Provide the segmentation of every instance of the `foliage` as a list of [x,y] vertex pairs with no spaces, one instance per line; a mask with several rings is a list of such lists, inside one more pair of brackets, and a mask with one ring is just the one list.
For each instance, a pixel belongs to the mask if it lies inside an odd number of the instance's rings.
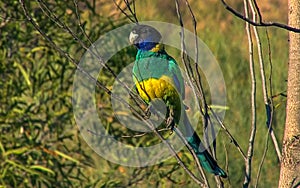
[[[63,57],[47,42],[40,35],[26,19],[18,1],[0,2],[1,17],[0,30],[0,71],[1,75],[0,90],[0,186],[9,187],[86,187],[159,186],[167,187],[180,186],[194,187],[194,183],[178,164],[176,160],[172,158],[158,165],[142,168],[132,168],[120,166],[104,160],[88,147],[81,137],[74,121],[72,110],[72,88],[75,66]],[[229,109],[224,123],[246,151],[250,127],[250,90],[249,67],[246,41],[243,23],[229,15],[217,2],[213,1],[204,4],[197,1],[192,2],[199,21],[198,27],[200,36],[213,52],[221,66],[227,85],[227,102]],[[78,3],[83,26],[91,41],[95,41],[102,34],[127,22],[119,14],[111,1],[98,2],[90,1],[82,1]],[[27,2],[31,13],[45,33],[50,36],[53,42],[78,61],[85,50],[69,34],[46,15],[35,2]],[[287,50],[286,32],[274,29],[268,30],[271,45],[273,72],[272,79],[273,94],[277,94],[285,90]],[[217,151],[218,155],[218,162],[222,167],[228,164],[228,170],[230,179],[225,181],[225,186],[239,187],[243,182],[244,168],[244,161],[225,134],[221,132],[219,136]],[[155,1],[155,3],[137,2],[137,8],[138,17],[142,20],[151,20],[155,19],[178,23],[174,7],[170,9],[168,4]],[[88,44],[88,41],[78,26],[76,12],[73,1],[50,1],[46,3],[53,12],[78,34],[79,38]],[[260,180],[260,184],[269,187],[276,187],[279,173],[278,163],[274,149],[269,141],[269,149]],[[97,88],[97,104],[107,110],[100,116],[107,127],[112,127],[115,136],[130,135],[130,131],[119,128],[118,120],[114,118],[109,103],[110,97],[101,90]],[[259,133],[255,144],[254,163],[254,172],[256,172],[262,157],[267,132],[264,114],[259,114],[258,119]],[[117,74],[126,65],[133,61],[135,52],[131,47],[123,50],[111,59],[109,64]],[[277,135],[281,135],[284,122],[284,116],[285,98],[275,97],[273,102],[276,107],[274,121],[274,128]],[[263,42],[267,74],[271,74],[270,69],[265,29],[260,29],[263,36]],[[190,154],[185,150],[178,153],[191,170],[196,171]],[[99,79],[109,86],[113,83],[108,72],[104,72]],[[146,138],[136,139],[128,139],[122,138],[125,142],[138,145]],[[261,94],[258,94],[258,111],[265,112]],[[188,28],[191,28],[191,21],[186,13],[185,18]],[[148,14],[142,14],[146,5]],[[180,57],[175,51],[174,56]],[[283,11],[281,15],[287,14]]]

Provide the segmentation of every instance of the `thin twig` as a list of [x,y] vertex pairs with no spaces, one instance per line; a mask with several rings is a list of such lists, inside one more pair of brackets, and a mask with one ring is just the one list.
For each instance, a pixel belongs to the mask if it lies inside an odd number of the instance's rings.
[[287,97],[286,91],[282,91],[284,92],[281,92],[271,96],[272,99],[277,97],[280,96]]
[[269,127],[269,129],[266,134],[266,137],[265,146],[262,158],[258,168],[257,176],[256,177],[255,188],[259,187],[258,186],[258,184],[261,172],[262,167],[264,163],[264,159],[265,160],[268,149],[269,136],[269,132],[271,127]]
[[129,11],[134,18],[135,19],[135,23],[138,23],[138,20],[136,16],[135,7],[135,1],[133,0],[132,2],[133,6],[133,10],[130,5],[132,3],[127,0],[124,0],[125,3]]
[[184,164],[177,154],[174,149],[169,143],[168,141],[163,138],[160,134],[160,132],[159,134],[153,125],[153,130],[155,133],[163,143],[167,146],[170,151],[175,157],[180,166],[184,169],[187,173],[195,182],[203,187],[206,185],[194,175]]
[[[69,33],[84,49],[92,55],[94,55],[102,66],[108,70],[112,76],[116,79],[118,79],[116,74],[114,72],[104,61],[100,54],[97,53],[92,50],[86,45],[84,43],[73,31],[54,14],[45,3],[43,0],[37,0],[37,2],[39,5],[41,9],[49,18],[53,20],[54,24],[55,23],[61,28]],[[120,82],[121,84],[121,81]]]
[[257,22],[250,19],[245,15],[245,16],[240,13],[234,9],[225,2],[225,0],[221,0],[225,8],[226,9],[237,17],[241,19],[254,26],[263,27],[272,27],[270,26],[281,28],[286,30],[295,32],[296,33],[300,33],[300,28],[296,28],[289,26],[285,24],[274,22],[261,22],[263,21]]
[[[200,171],[201,174],[205,174],[201,165],[200,166],[200,162],[194,150],[187,141],[184,137],[182,133],[179,129],[175,127],[174,131],[176,132],[176,133],[184,143],[187,147],[189,151],[193,156],[194,160],[195,158],[196,164],[197,166]],[[209,187],[208,181],[207,180],[205,176],[204,175],[205,186]]]
[[241,148],[238,143],[226,127],[225,125],[220,119],[217,115],[212,108],[209,108],[212,113],[214,117],[218,122],[221,126],[221,127],[225,132],[227,134],[231,141],[235,146],[242,156],[244,160],[246,160],[246,156],[242,149]]
[[[270,106],[272,107],[271,114],[271,120],[273,119],[274,109],[273,96],[272,79],[273,71],[272,58],[270,42],[269,37],[268,30],[266,30],[266,33],[268,45],[268,53],[270,68],[269,83],[270,91],[270,95],[271,97],[269,98],[270,102]],[[276,137],[272,127],[272,122],[270,122],[268,128],[271,132],[270,132],[273,143],[274,146],[279,160],[280,162],[282,157],[281,152],[281,148],[280,148]]]
[[135,9],[135,1],[133,1],[133,10],[131,9],[130,4],[128,1],[129,0],[124,0],[125,4],[126,4],[126,8],[128,8],[130,13],[133,17],[135,19],[132,19],[132,17],[126,13],[124,9],[122,9],[120,5],[115,1],[117,0],[113,0],[113,1],[115,5],[129,20],[134,23],[138,23],[138,20],[136,16]]
[[[131,187],[135,184],[139,183],[141,181],[150,174],[146,173],[142,173],[142,172],[145,168],[146,167],[142,167],[138,168],[135,168],[131,176],[133,178],[130,178],[127,184],[128,185],[123,187]],[[153,171],[153,166],[151,170],[150,168],[150,172]],[[139,176],[141,173],[142,175],[139,178]]]
[[[201,109],[199,104],[199,109],[201,110],[203,126],[203,132],[206,133],[205,129],[206,130],[208,126],[208,122],[211,122],[210,127],[214,127],[208,113],[208,106],[206,100],[202,83],[202,79],[199,70],[199,58],[198,60],[199,54],[198,44],[197,27],[197,22],[195,16],[189,3],[188,0],[184,0],[187,6],[191,16],[193,23],[193,27],[195,46],[195,62],[196,76],[195,76],[192,68],[190,68],[191,74],[188,76],[192,77],[193,84],[194,82],[195,84],[199,95],[195,95],[200,98],[202,108]],[[183,23],[179,9],[179,4],[177,3],[176,5],[179,18],[180,18],[181,27],[183,28]],[[213,155],[216,159],[216,140],[213,140],[213,148],[214,148],[212,152]],[[210,144],[209,139],[209,138],[207,134],[204,135],[205,138],[205,142]],[[189,67],[191,67],[191,64],[188,56],[184,56],[187,60]],[[182,36],[184,39],[184,32],[182,29]],[[212,128],[212,134],[214,134],[214,129]],[[210,146],[208,150],[211,150]],[[215,138],[214,135],[213,138]],[[197,75],[197,80],[196,78]]]
[[[186,0],[185,1],[192,18],[193,23],[193,27],[195,46],[195,62],[196,76],[192,73],[191,75],[193,79],[195,84],[200,95],[198,95],[201,101],[202,109],[201,111],[203,115],[202,117],[203,117],[202,121],[204,126],[203,125],[204,133],[207,128],[209,120],[208,107],[206,100],[202,83],[202,79],[199,70],[199,55],[198,43],[197,28],[197,22],[194,14],[192,10],[188,1]],[[206,143],[209,143],[208,136],[205,134]],[[214,142],[214,146],[213,155],[215,158],[215,139]],[[186,56],[187,60],[188,59],[190,58]],[[190,65],[190,61],[188,61],[189,63]],[[215,129],[211,129],[212,131]],[[211,126],[213,126],[212,123]],[[197,80],[196,78],[197,75]]]
[[[271,138],[273,139],[271,132],[272,126],[273,117],[274,113],[273,97],[271,97],[269,98],[270,102],[269,101],[271,107],[272,107],[270,116],[271,114],[270,122],[267,122],[270,126],[268,126],[268,131],[266,136],[265,147],[263,155],[258,169],[255,186],[257,188],[258,186],[259,180],[261,173],[262,167],[264,163],[268,149],[269,133],[271,134]],[[272,89],[272,61],[271,57],[272,57],[271,53],[271,49],[269,37],[268,31],[266,28],[266,32],[268,47],[268,53],[270,68],[269,84],[270,90],[270,96],[273,96]],[[273,142],[278,158],[280,162],[281,160],[281,153],[277,140],[274,141]],[[276,139],[276,137],[274,138]]]
[[[266,123],[267,127],[272,139],[275,149],[278,148],[278,144],[277,139],[273,130],[272,127],[273,108],[271,106],[270,102],[271,102],[268,96],[268,92],[267,89],[265,72],[264,65],[264,60],[263,58],[261,45],[260,38],[258,31],[256,26],[253,26],[253,29],[257,44],[257,49],[259,61],[260,68],[260,72],[262,84],[262,87],[264,102],[266,109]],[[261,19],[261,15],[256,12],[259,12],[259,9],[254,9],[257,8],[257,4],[255,0],[250,0],[249,5],[250,3],[250,8],[253,15],[253,20],[256,21],[258,16],[260,20]],[[277,152],[277,155],[280,162],[281,156],[281,154]],[[269,52],[270,54],[270,50],[269,48]]]
[[195,64],[198,64],[199,62],[199,55],[198,42],[197,27],[197,21],[195,16],[193,12],[189,2],[187,1],[189,0],[185,0],[187,6],[191,15],[193,23],[193,30],[195,38],[194,40],[195,42]]
[[[77,17],[77,19],[78,25],[81,31],[87,39],[89,43],[93,49],[94,51],[95,49],[96,54],[100,54],[100,51],[99,53],[98,49],[87,34],[82,26],[81,21],[81,19],[78,7],[78,0],[73,0],[73,1],[75,8],[75,13]],[[131,95],[129,96],[136,99],[134,100],[133,100],[137,106],[139,106],[143,104],[145,104],[135,93],[131,92],[128,86],[122,82],[118,79],[117,79],[122,85],[128,91],[130,91],[129,95]],[[64,26],[58,23],[59,26],[63,27]],[[135,8],[135,6],[133,1],[133,4]],[[52,17],[48,16],[52,19],[53,21]],[[109,70],[110,72],[113,70]],[[136,9],[134,8],[134,10]],[[99,58],[98,56],[97,58]]]
[[[138,97],[136,93],[132,92],[130,88],[125,83],[120,80],[112,69],[106,64],[101,56],[98,52],[97,48],[96,47],[92,45],[93,47],[93,49],[90,48],[86,45],[84,43],[73,31],[54,14],[44,2],[43,0],[37,0],[37,2],[39,5],[42,11],[61,28],[69,33],[85,50],[92,55],[95,56],[98,61],[97,62],[101,65],[113,76],[116,81],[122,85],[122,87],[126,89],[126,90],[129,94],[131,96],[134,98],[136,103],[141,104],[145,104],[144,101],[142,101],[140,97]],[[93,50],[94,48],[95,50],[95,51]]]
[[[148,132],[144,132],[144,133],[132,135],[123,135],[119,137],[121,138],[136,138],[144,136],[150,133]],[[105,134],[100,134],[95,132],[91,130],[86,130],[90,133],[97,136],[102,137],[112,138],[117,139],[115,136],[109,136]],[[165,128],[161,129],[156,130],[159,132],[168,131],[170,130],[166,128]]]
[[257,0],[252,0],[252,2],[254,5],[255,8],[254,11],[255,9],[258,16],[259,23],[261,23],[263,19],[262,20],[262,16],[258,5],[256,1]]
[[42,11],[55,23],[62,29],[66,31],[88,52],[96,57],[100,64],[110,72],[115,79],[118,79],[117,76],[112,69],[108,66],[106,64],[100,54],[95,52],[92,50],[86,45],[84,43],[73,31],[54,14],[52,10],[50,10],[43,0],[37,0],[37,2],[39,5]]
[[[247,21],[246,24],[246,30],[248,39],[249,51],[249,61],[251,80],[251,113],[252,115],[251,130],[248,147],[247,158],[245,161],[245,167],[246,165],[245,173],[245,177],[244,181],[243,186],[245,188],[249,187],[249,184],[251,180],[252,158],[253,157],[254,143],[256,132],[256,82],[254,66],[253,51],[253,46],[251,33],[250,29],[250,25]],[[246,17],[248,20],[248,7],[247,0],[244,0],[244,8]]]
[[[197,22],[193,12],[188,1],[186,0],[185,1],[191,16],[193,22],[193,26],[195,39],[195,65],[196,72],[194,73],[192,66],[191,68],[191,63],[190,59],[186,54],[186,48],[184,40],[184,27],[182,18],[179,6],[178,0],[175,0],[176,11],[181,28],[181,34],[180,32],[181,42],[181,58],[184,64],[188,80],[189,83],[195,96],[201,100],[197,100],[196,103],[199,109],[202,116],[203,127],[205,135],[204,134],[205,143],[209,143],[209,138],[206,132],[209,122],[212,129],[209,130],[213,131],[210,133],[213,134],[213,138],[215,138],[214,134],[213,123],[208,113],[208,106],[206,101],[204,92],[202,82],[201,76],[199,70],[200,70],[198,62],[199,60],[198,40],[197,35]],[[210,146],[209,145],[208,149],[212,154],[213,157],[216,158],[216,140],[213,140],[213,146],[214,150],[212,151]],[[215,176],[215,178],[216,182],[219,188],[223,187],[223,183],[221,180],[219,176]]]
[[[193,76],[191,76],[192,72],[191,70],[192,70],[190,63],[188,63],[185,59],[186,49],[184,39],[184,28],[181,13],[179,9],[179,4],[178,0],[175,0],[176,11],[181,28],[181,33],[180,37],[181,41],[181,58],[184,64],[184,65],[188,80],[194,94],[196,94],[196,93],[192,80]],[[201,173],[206,185],[209,186],[208,183],[205,173],[203,173],[203,170],[201,165],[198,169],[200,172]],[[203,113],[201,109],[202,109],[200,105],[198,99],[197,102],[197,106],[198,106],[201,113]],[[197,156],[196,159],[193,154],[194,160],[197,160]]]
[[[260,68],[260,72],[262,84],[262,88],[264,101],[265,105],[269,105],[268,103],[268,99],[267,92],[268,94],[266,83],[266,78],[265,74],[264,61],[262,51],[260,36],[259,34],[256,26],[252,26],[253,32],[254,30],[254,35],[256,40],[258,56]],[[249,3],[251,11],[253,16],[253,20],[256,21],[257,19],[257,14],[255,9],[254,8],[253,2],[250,0],[249,1]]]
[[75,8],[75,12],[77,19],[78,25],[81,31],[87,39],[92,47],[96,50],[97,49],[94,44],[91,40],[89,36],[87,34],[82,25],[81,20],[80,14],[78,6],[78,0],[73,0],[73,1]]
[[[208,119],[209,117],[207,107],[208,109],[208,107],[203,90],[203,88],[200,74],[199,69],[199,53],[198,44],[197,25],[197,21],[190,5],[188,1],[189,0],[185,0],[187,6],[191,15],[193,23],[193,30],[195,38],[194,37],[195,45],[195,65],[196,73],[198,78],[197,82],[198,81],[196,85],[198,86],[198,90],[200,91],[201,100],[204,112],[201,111],[202,115],[203,113],[204,120],[203,120],[205,129],[207,126]],[[191,74],[194,79],[193,71]],[[200,108],[201,110],[200,106],[199,104],[199,110]],[[182,26],[183,28],[183,23]],[[215,155],[215,152],[214,153]]]
[[[50,45],[52,47],[63,57],[64,57],[70,61],[76,68],[76,69],[82,73],[87,76],[88,79],[96,83],[96,86],[102,89],[108,94],[115,99],[129,107],[129,109],[133,112],[135,112],[142,120],[146,116],[144,113],[142,117],[128,102],[123,99],[113,94],[109,89],[83,69],[79,65],[78,61],[71,57],[70,54],[63,50],[53,42],[53,41],[39,26],[35,20],[34,22],[34,20],[29,13],[26,6],[24,2],[24,0],[20,0],[20,3],[24,13],[27,19],[33,26],[41,35]],[[139,99],[135,98],[133,99],[137,100]]]

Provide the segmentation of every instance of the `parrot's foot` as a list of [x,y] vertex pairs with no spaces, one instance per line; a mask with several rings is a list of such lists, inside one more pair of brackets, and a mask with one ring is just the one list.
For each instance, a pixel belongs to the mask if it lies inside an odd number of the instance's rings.
[[157,116],[158,117],[159,116],[159,112],[156,112],[158,111],[154,108],[156,107],[151,104],[149,104],[145,111],[145,117],[146,119],[150,119],[151,116]]
[[156,120],[161,120],[162,122],[165,118],[165,112],[162,110],[160,105],[162,105],[158,102],[154,101],[152,102],[151,102],[148,106],[145,111],[145,118],[149,119],[152,118],[154,120],[153,118],[156,118]]
[[174,116],[173,110],[170,110],[169,115],[169,116],[166,120],[166,122],[167,128],[171,130],[170,135],[172,134],[175,127]]
[[150,110],[151,106],[150,104],[145,110],[145,118],[148,119],[150,118],[151,114],[151,108]]
[[172,134],[175,127],[174,118],[172,117],[168,117],[166,121],[167,127],[169,130],[170,128],[170,136]]

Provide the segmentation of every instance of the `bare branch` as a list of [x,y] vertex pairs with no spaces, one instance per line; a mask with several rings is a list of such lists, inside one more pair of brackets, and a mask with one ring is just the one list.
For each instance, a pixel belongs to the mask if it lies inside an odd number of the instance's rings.
[[295,32],[296,33],[300,33],[300,28],[296,28],[289,26],[285,24],[274,22],[262,22],[261,18],[259,21],[260,22],[257,22],[248,18],[246,15],[243,15],[230,6],[224,1],[226,0],[221,0],[225,8],[237,17],[241,19],[254,26],[263,27],[272,27],[270,26],[281,28],[286,30]]
[[266,33],[268,45],[268,53],[270,68],[269,84],[270,90],[270,95],[271,97],[269,98],[271,110],[271,122],[269,122],[267,121],[268,130],[269,130],[271,137],[279,160],[280,162],[282,157],[281,152],[281,148],[280,148],[276,137],[272,127],[272,123],[274,111],[273,97],[272,84],[272,71],[273,69],[271,57],[272,57],[271,53],[271,49],[269,37],[268,31],[266,29]]
[[119,79],[113,70],[104,62],[102,57],[101,56],[98,52],[97,48],[93,45],[92,46],[94,50],[93,50],[86,45],[68,26],[60,20],[58,18],[48,7],[42,0],[37,0],[37,2],[39,5],[42,11],[61,28],[68,32],[87,52],[94,56],[103,67],[114,77],[114,79],[124,87],[130,95],[131,96],[135,99],[135,102],[139,104],[144,103],[141,99],[141,98],[136,95],[138,94],[133,93],[129,87]]
[[[214,126],[212,122],[208,113],[208,106],[206,101],[201,78],[199,65],[198,63],[199,57],[198,59],[199,53],[198,47],[197,28],[197,22],[193,12],[188,1],[189,0],[184,0],[191,16],[193,23],[193,30],[195,38],[194,40],[195,44],[195,63],[194,67],[192,67],[190,59],[186,54],[186,48],[184,40],[185,36],[184,29],[184,24],[182,18],[179,4],[178,0],[175,0],[176,11],[181,29],[180,38],[181,36],[181,57],[186,73],[188,80],[194,94],[199,100],[196,101],[196,104],[202,116],[202,118],[204,133],[207,128],[209,121],[212,127]],[[215,153],[216,147],[216,142],[214,139],[213,144],[213,152],[210,147],[208,148],[212,154],[215,159],[217,154]],[[223,183],[219,176],[215,176],[216,184],[217,182],[218,187],[223,187]],[[204,137],[206,143],[209,143],[208,136],[206,133]],[[186,144],[190,151],[193,151],[187,143]],[[210,129],[212,130],[211,135],[215,134],[214,129]],[[198,160],[196,156],[193,157],[197,161]],[[202,171],[202,167],[200,166],[199,170]],[[194,73],[194,69],[196,69],[195,71]],[[204,176],[203,172],[202,173]]]
[[258,187],[258,184],[261,172],[262,167],[264,163],[264,159],[265,160],[268,149],[269,133],[271,127],[269,127],[269,129],[266,135],[265,147],[264,150],[262,158],[258,168],[258,170],[256,178],[255,187],[256,188]]
[[[248,147],[247,157],[245,161],[245,167],[246,165],[245,173],[245,177],[243,185],[244,188],[248,187],[251,180],[252,158],[253,157],[254,143],[256,132],[256,80],[254,67],[253,50],[252,35],[251,37],[250,25],[247,21],[246,24],[246,30],[248,39],[249,51],[249,61],[251,80],[251,113],[252,115],[251,130]],[[248,20],[248,7],[247,0],[244,0],[244,8],[246,17]]]
[[[24,0],[20,0],[20,3],[24,12],[25,15],[28,20],[41,35],[50,45],[51,46],[62,56],[68,59],[77,69],[79,71],[85,75],[86,75],[88,79],[96,83],[96,86],[102,89],[108,94],[110,95],[117,100],[121,102],[127,106],[134,112],[136,113],[136,115],[142,119],[144,119],[145,115],[146,114],[141,114],[144,116],[142,116],[129,104],[123,99],[117,96],[112,94],[112,93],[108,88],[87,72],[80,67],[78,61],[77,61],[73,58],[67,52],[63,50],[53,42],[51,38],[43,31],[30,15],[25,4]],[[135,96],[134,94],[135,100],[142,100]],[[98,56],[99,60],[99,61],[103,61],[100,56]],[[75,35],[70,29],[70,33],[75,36]],[[83,47],[87,48],[82,42]],[[130,93],[132,93],[131,90]]]
[[[78,25],[81,31],[87,39],[94,49],[94,50],[98,50],[97,49],[93,43],[90,38],[85,31],[82,25],[81,20],[80,14],[78,6],[78,0],[73,0],[73,1],[75,8],[75,13],[77,17],[77,19]],[[99,55],[98,51],[97,52]]]
[[[269,132],[272,138],[273,143],[276,149],[277,147],[278,149],[278,144],[277,139],[273,130],[272,127],[273,109],[271,106],[270,102],[271,102],[268,96],[268,92],[267,89],[265,72],[264,65],[264,61],[262,51],[261,43],[259,34],[256,26],[253,26],[253,28],[254,34],[256,39],[258,56],[260,68],[260,72],[262,84],[262,87],[264,102],[266,110],[266,120],[267,118],[266,124]],[[253,20],[256,21],[258,16],[258,19],[261,19],[261,15],[257,13],[259,12],[259,10],[257,4],[255,0],[251,0],[253,1],[249,1],[250,8],[253,15]],[[277,155],[280,162],[281,156],[281,154],[277,152]],[[271,53],[270,50],[269,48],[269,53]],[[271,81],[271,76],[270,78],[270,83]]]
[[[148,132],[144,132],[144,133],[132,135],[122,135],[121,138],[133,138],[142,137],[150,133]],[[91,130],[86,130],[89,132],[94,135],[100,136],[103,137],[107,137],[117,139],[119,139],[113,136],[108,136],[105,134],[99,134]],[[159,132],[168,131],[170,130],[166,128],[165,128],[161,129],[156,130]]]
[[187,141],[184,137],[182,133],[179,129],[176,128],[174,129],[176,133],[184,143],[187,147],[189,151],[193,156],[194,160],[195,159],[198,169],[202,175],[205,184],[201,186],[208,187],[209,187],[208,181],[203,170],[202,165],[201,167],[200,162],[194,150]]
[[[131,16],[125,12],[125,9],[121,8],[121,6],[120,5],[122,1],[121,0],[119,4],[115,1],[117,0],[113,0],[113,1],[115,5],[129,20],[134,23],[138,23],[138,20],[136,16],[135,7],[135,2],[134,0],[131,2],[130,2],[127,0],[123,0],[126,6],[126,7],[129,11],[131,15]],[[133,10],[130,5],[132,2],[133,6]],[[133,20],[132,18],[133,16]]]
[[197,21],[194,14],[188,1],[189,0],[185,0],[187,6],[191,15],[193,23],[193,30],[195,38],[195,63],[197,67],[199,59],[199,56],[198,42],[197,31]]
[[162,141],[168,148],[170,151],[175,157],[179,164],[187,173],[196,183],[202,186],[204,186],[204,184],[189,170],[184,164],[177,154],[173,148],[169,143],[168,141],[163,138],[157,130],[156,131],[154,126],[153,128],[154,128],[153,130],[155,133]]
[[220,124],[222,128],[231,140],[235,146],[242,156],[244,160],[246,160],[246,156],[242,149],[241,148],[238,143],[226,127],[225,125],[220,119],[217,115],[212,108],[209,108],[212,113],[214,117],[218,122]]
[[[263,155],[258,169],[256,180],[255,187],[258,187],[259,179],[261,174],[261,170],[265,160],[268,149],[269,133],[270,133],[278,158],[280,162],[281,160],[281,152],[276,138],[274,134],[271,134],[275,132],[272,131],[272,125],[274,110],[273,100],[272,97],[269,98],[270,102],[270,107],[272,107],[270,114],[269,122],[267,119],[267,121],[268,131],[266,136],[265,147]],[[268,30],[266,30],[266,33],[268,45],[268,53],[270,68],[269,84],[270,86],[270,96],[273,96],[272,91],[272,69],[271,50],[270,42],[268,32]]]
[[[134,17],[135,21],[135,23],[138,23],[138,20],[136,16],[135,7],[135,0],[132,0],[132,2],[127,1],[129,0],[124,0],[125,3],[132,16]],[[130,5],[130,4],[133,4],[133,10]]]
[[[188,80],[193,92],[196,96],[200,96],[198,95],[196,95],[196,91],[193,83],[192,80],[194,78],[192,69],[191,64],[188,57],[184,54],[186,54],[186,49],[184,39],[184,27],[182,18],[181,13],[179,9],[179,4],[178,0],[175,0],[176,14],[177,12],[178,19],[180,23],[181,29],[180,37],[181,41],[181,58],[183,62],[187,76]],[[208,182],[204,172],[203,171],[201,164],[199,167],[198,165],[198,169],[201,173],[206,185],[208,186]],[[203,113],[199,102],[197,99],[197,106],[201,113]],[[193,154],[194,160],[196,160],[197,162],[198,159]],[[188,144],[187,142],[187,146],[190,147],[192,147]],[[207,122],[206,124],[203,125],[207,125]],[[201,116],[204,117],[204,116],[205,115]],[[203,121],[204,123],[204,118]],[[194,150],[189,150],[192,151]],[[186,61],[186,57],[187,59]]]
[[[186,54],[186,46],[184,40],[184,27],[182,18],[181,13],[179,9],[179,5],[178,0],[175,0],[176,11],[177,13],[178,19],[180,23],[181,29],[180,38],[181,36],[181,58],[185,68],[186,73],[188,80],[189,83],[195,96],[199,97],[201,101],[201,105],[197,99],[196,104],[202,116],[203,128],[204,129],[206,129],[208,125],[208,120],[209,116],[207,112],[207,105],[204,94],[202,85],[201,80],[200,74],[197,74],[198,80],[197,80],[195,75],[194,74],[191,64],[190,59]],[[204,139],[207,139],[206,135]],[[198,70],[197,68],[197,73],[199,73]],[[197,66],[199,65],[194,65]]]

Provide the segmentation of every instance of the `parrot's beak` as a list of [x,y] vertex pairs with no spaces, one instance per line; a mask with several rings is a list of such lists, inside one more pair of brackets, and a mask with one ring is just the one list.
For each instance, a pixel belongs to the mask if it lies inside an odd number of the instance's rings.
[[129,41],[131,44],[135,44],[138,37],[140,36],[137,34],[133,31],[132,31],[129,36]]

